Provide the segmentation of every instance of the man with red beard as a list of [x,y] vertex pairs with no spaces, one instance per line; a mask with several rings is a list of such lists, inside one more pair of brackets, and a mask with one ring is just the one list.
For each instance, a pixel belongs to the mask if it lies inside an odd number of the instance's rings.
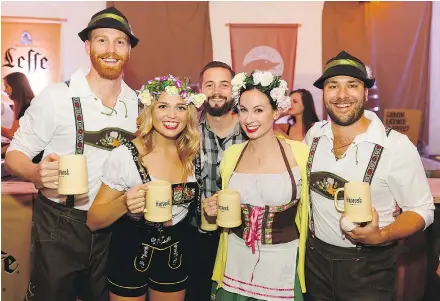
[[[364,62],[343,51],[327,62],[322,76],[314,83],[315,87],[323,90],[323,101],[331,120],[316,123],[308,132],[305,139],[310,148],[308,167],[311,204],[309,232],[306,249],[305,274],[307,291],[311,301],[365,301],[363,300],[388,301],[395,300],[397,271],[396,270],[396,242],[428,227],[433,221],[434,206],[433,199],[419,154],[407,136],[385,127],[377,115],[373,112],[364,109],[368,96],[368,90],[374,86],[374,79],[368,76]],[[367,182],[371,196],[372,210],[365,214],[371,214],[371,220],[367,223],[355,223],[336,209],[334,201],[335,196],[342,202],[343,194],[335,195],[336,190],[345,186],[349,182]],[[404,211],[396,217],[394,213],[397,204]],[[359,200],[359,194],[350,197]],[[350,198],[346,195],[350,206]]]
[[[113,148],[134,137],[139,106],[136,92],[126,85],[122,78],[122,70],[130,55],[131,48],[135,47],[139,41],[133,34],[126,17],[115,8],[110,7],[94,15],[86,28],[78,34],[85,43],[85,49],[91,60],[91,70],[80,70],[73,74],[68,82],[51,84],[32,100],[31,106],[20,120],[20,126],[6,155],[5,165],[10,173],[33,182],[40,191],[33,207],[32,250],[32,270],[26,300],[53,301],[75,301],[80,294],[83,301],[108,300],[105,272],[108,244],[110,236],[108,229],[92,233],[86,226],[87,212],[93,201],[101,184],[102,166]],[[72,196],[60,195],[57,190],[58,186],[58,162],[59,156],[69,154],[82,154],[86,156],[88,172],[88,193]],[[43,160],[38,164],[32,163],[31,159],[44,150]]]
[[[212,61],[203,68],[200,74],[201,92],[207,96],[202,115],[200,119],[201,151],[203,190],[202,198],[212,198],[221,188],[221,179],[219,171],[219,165],[225,149],[232,145],[246,141],[247,137],[238,123],[238,117],[234,110],[234,104],[232,98],[232,86],[231,81],[235,74],[228,64],[217,61]],[[212,281],[211,279],[218,245],[219,237],[218,231],[204,231],[200,229],[195,237],[191,238],[194,252],[190,265],[189,284],[186,301],[210,301],[210,296]]]

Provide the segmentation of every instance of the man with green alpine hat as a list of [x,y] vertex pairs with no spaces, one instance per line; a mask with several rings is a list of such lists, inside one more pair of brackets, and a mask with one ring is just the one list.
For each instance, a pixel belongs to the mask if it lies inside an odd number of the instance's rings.
[[[32,249],[32,263],[31,278],[25,300],[46,301],[76,301],[79,295],[83,301],[104,301],[109,299],[105,272],[108,244],[110,240],[110,233],[108,229],[95,232],[91,232],[86,224],[88,211],[100,188],[103,164],[113,148],[134,137],[139,106],[136,92],[125,83],[122,78],[123,69],[130,56],[131,49],[135,47],[139,41],[134,35],[126,17],[114,7],[109,7],[93,16],[87,27],[78,35],[85,44],[85,50],[91,61],[91,67],[87,69],[80,69],[72,75],[69,81],[50,84],[32,100],[32,104],[20,120],[20,126],[6,155],[5,165],[11,174],[22,177],[34,183],[39,192],[33,206]],[[85,155],[87,164],[88,192],[83,194],[66,196],[58,193],[58,166],[59,156],[72,154]],[[43,160],[37,164],[32,163],[32,158],[44,150]]]
[[[308,163],[311,205],[309,231],[306,250],[305,277],[309,300],[344,301],[394,301],[396,290],[396,241],[424,229],[432,223],[434,210],[433,199],[418,152],[407,136],[385,127],[375,113],[364,109],[364,105],[368,97],[368,89],[374,85],[374,79],[368,75],[364,62],[342,50],[338,55],[327,62],[323,75],[314,83],[315,87],[323,90],[323,101],[331,120],[316,123],[307,133],[305,140],[310,148]],[[338,199],[341,207],[344,200],[344,193],[349,206],[370,200],[372,208],[368,208],[362,213],[368,218],[356,220],[351,216],[346,216],[335,207],[334,198]],[[349,182],[357,188],[334,195],[338,189],[343,187]],[[402,209],[403,213],[395,217],[393,213],[397,205]],[[367,187],[366,193],[361,194],[358,187]]]

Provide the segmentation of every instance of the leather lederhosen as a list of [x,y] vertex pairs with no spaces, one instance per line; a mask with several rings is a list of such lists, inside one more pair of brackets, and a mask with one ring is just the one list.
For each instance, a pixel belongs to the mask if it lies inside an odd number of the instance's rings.
[[[277,244],[289,242],[299,238],[299,233],[295,222],[295,218],[297,211],[297,205],[298,201],[296,198],[297,192],[296,183],[283,147],[282,146],[279,140],[277,140],[291,181],[292,191],[291,200],[287,204],[279,206],[268,206],[260,207],[247,204],[241,204],[242,214],[242,225],[233,229],[232,232],[241,238],[245,240],[251,230],[251,217],[254,211],[259,211],[263,216],[261,229],[258,236],[260,237],[259,242],[262,244]],[[241,154],[234,169],[237,167],[248,145],[246,145]]]
[[[115,256],[112,257],[112,252],[121,256],[128,256],[116,264],[121,264],[121,268],[125,268],[129,265],[134,269],[129,269],[131,280],[123,280],[117,275],[118,273],[113,266],[110,274],[113,282],[120,284],[121,281],[129,281],[130,286],[140,285],[137,281],[144,281],[144,277],[159,277],[159,275],[169,274],[171,278],[166,280],[171,282],[179,280],[183,280],[178,277],[186,278],[186,264],[181,265],[190,250],[186,241],[187,232],[195,228],[190,225],[191,220],[198,215],[197,207],[200,207],[201,193],[201,168],[200,159],[198,156],[194,161],[195,173],[196,181],[176,184],[171,184],[172,192],[172,205],[188,205],[188,213],[183,219],[173,226],[165,227],[162,223],[150,222],[145,220],[144,216],[138,218],[130,214],[126,214],[119,219],[113,226],[113,232],[112,243],[110,251],[110,260],[117,260]],[[134,143],[130,141],[124,144],[130,152],[132,157],[143,184],[152,181],[147,169],[140,162],[139,153]],[[129,231],[136,231],[130,239],[129,245],[121,250],[121,244]],[[176,274],[179,279],[173,279]],[[137,272],[145,276],[138,275]]]

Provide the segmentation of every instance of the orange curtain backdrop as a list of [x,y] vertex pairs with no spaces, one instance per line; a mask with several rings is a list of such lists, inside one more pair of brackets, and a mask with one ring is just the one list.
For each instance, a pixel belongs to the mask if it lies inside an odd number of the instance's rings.
[[237,72],[247,72],[248,74],[253,70],[257,70],[270,71],[277,75],[281,75],[287,81],[289,89],[293,87],[296,55],[298,24],[230,24],[231,56],[232,54],[232,68]]
[[428,118],[429,48],[432,2],[379,2],[325,2],[323,12],[322,22],[323,42],[323,64],[342,50],[346,50],[363,61],[372,68],[373,75],[377,80],[380,110],[379,115],[382,118],[384,109],[420,109],[424,117],[422,121],[420,140],[427,143],[429,122]]
[[419,140],[428,143],[429,119],[429,56],[432,6],[432,2],[370,2],[366,7],[366,14],[369,26],[368,30],[371,41],[371,65],[376,76],[381,103],[381,112],[385,109],[416,109],[422,112],[422,122]]
[[322,20],[322,44],[323,49],[322,56],[323,68],[328,60],[335,56],[342,50],[346,51],[362,60],[366,65],[370,65],[370,46],[368,38],[365,13],[365,4],[361,3],[357,1],[353,2],[330,2],[326,1],[324,4]]
[[209,3],[205,1],[195,2],[176,2],[162,1],[158,2],[116,1],[108,1],[107,6],[113,5],[127,17],[135,35],[141,40],[138,46],[132,50],[131,57],[124,70],[124,79],[133,89],[138,89],[150,79],[156,76],[171,74],[175,76],[188,77],[194,83],[198,82],[201,69],[212,60],[212,45],[209,14]]

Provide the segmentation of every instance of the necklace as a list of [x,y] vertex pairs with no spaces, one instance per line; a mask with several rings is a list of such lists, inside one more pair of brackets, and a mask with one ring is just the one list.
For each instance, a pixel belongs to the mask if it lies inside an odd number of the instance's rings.
[[255,154],[256,159],[257,157],[258,162],[258,164],[261,164],[261,161],[265,158],[267,157],[265,156],[260,158],[259,156],[258,158]]
[[264,159],[268,156],[267,155],[262,157],[257,156],[254,152],[250,152],[252,153],[252,157],[253,156],[257,159],[258,163],[258,165],[259,163],[260,165],[263,160]]
[[337,160],[338,160],[342,159],[346,157],[346,153],[345,152],[342,154],[336,154],[335,150],[341,149],[348,146],[352,144],[354,139],[349,143],[344,145],[331,149],[331,151],[334,155],[336,159]]

